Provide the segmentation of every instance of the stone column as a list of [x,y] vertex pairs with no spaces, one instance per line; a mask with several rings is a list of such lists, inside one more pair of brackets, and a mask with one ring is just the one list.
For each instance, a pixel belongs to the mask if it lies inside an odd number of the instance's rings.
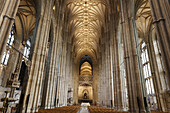
[[104,43],[102,46],[102,77],[101,75],[102,79],[102,105],[105,106],[106,106],[106,101],[107,103],[106,96],[106,58],[105,60],[106,56],[105,45]]
[[66,66],[67,60],[67,56],[66,58],[67,52],[67,41],[63,41],[65,42],[64,44],[64,48],[63,52],[64,50],[63,61],[63,70],[62,68],[63,72],[63,78],[64,76],[63,86],[63,98],[62,96],[63,100],[63,105],[66,106],[67,104],[66,103],[67,95],[67,91],[68,85],[67,78],[68,76],[66,74],[67,71],[69,71],[67,68],[67,64]]
[[64,107],[66,105],[65,100],[67,92],[66,91],[67,85],[68,85],[66,81],[67,76],[66,75],[66,71],[69,71],[67,70],[66,69],[66,51],[67,53],[66,47],[66,43],[68,42],[64,41],[63,50],[63,64],[62,68],[63,74],[62,73],[63,79],[63,84],[62,82],[63,86],[63,96],[62,94],[63,98],[62,96],[63,102]]
[[119,30],[114,30],[118,28],[118,24],[116,22],[118,21],[115,19],[119,19],[119,17],[114,17],[117,16],[118,16],[116,11],[115,7],[113,7],[111,6],[110,18],[112,18],[112,20],[110,22],[109,27],[111,31],[110,32],[110,47],[112,51],[111,50],[112,58],[111,56],[112,60],[111,58],[112,62],[112,68],[113,82],[114,86],[113,84],[114,90],[113,94],[114,96],[114,109],[119,110],[123,109],[122,108],[122,105],[121,86],[120,72],[119,63],[119,57],[118,44],[118,40],[117,31]]
[[58,107],[59,96],[59,92],[60,80],[59,75],[60,69],[61,55],[61,49],[60,45],[62,45],[58,43],[58,47],[57,45],[56,50],[58,51],[57,54],[57,58],[56,56],[57,60],[57,63],[55,65],[56,74],[55,72],[56,76],[56,85],[55,83],[56,87],[55,89],[56,89],[55,95],[55,99],[56,103],[55,101],[55,107]]
[[98,64],[95,62],[93,62],[93,84],[92,88],[94,89],[93,92],[93,104],[96,105],[97,105],[98,95],[98,86],[97,88],[98,84],[99,77],[98,74]]
[[[29,112],[34,112],[38,110],[37,105],[38,107],[37,99],[40,91],[41,81],[42,77],[43,79],[43,75],[45,60],[45,54],[48,41],[50,25],[51,21],[51,17],[53,2],[53,0],[49,1],[42,1],[42,10],[41,14],[37,18],[38,25],[36,29],[37,33],[36,31],[35,40],[35,44],[32,56],[32,63],[30,72],[29,77],[28,83],[27,84],[26,91],[24,99],[23,109],[22,112],[25,112],[26,109],[28,113]],[[28,96],[29,94],[29,98]],[[43,9],[44,8],[46,9]]]
[[10,32],[15,19],[15,18],[18,8],[20,1],[21,0],[7,0],[3,1],[1,0],[2,5],[1,3],[0,6],[0,61],[1,61],[3,54],[5,50],[6,45],[9,35]]
[[[65,18],[63,19],[63,23],[62,27],[63,27],[62,31],[63,45],[63,66],[61,67],[62,69],[62,73],[63,71],[62,75],[64,79],[63,80],[63,91],[62,100],[63,106],[66,106],[67,104],[67,98],[68,88],[68,84],[69,82],[67,81],[68,75],[67,76],[67,71],[69,71],[68,67],[66,66],[70,64],[68,62],[69,56],[67,53],[69,53],[67,46],[68,46],[68,42],[69,38],[68,33],[68,25],[67,27],[68,19],[67,12],[63,7],[63,14],[65,14]],[[70,47],[69,49],[71,49]]]
[[98,79],[98,103],[96,103],[100,106],[101,106],[102,100],[101,101],[102,97],[102,73],[101,75],[102,71],[102,63],[101,58],[102,60],[101,56],[102,58],[101,52],[100,50],[98,60],[99,65],[98,66],[99,70]]
[[118,102],[118,101],[117,98],[118,100],[117,96],[118,98],[117,93],[117,89],[116,85],[117,87],[116,74],[116,70],[114,69],[116,69],[114,64],[115,62],[115,61],[114,50],[112,54],[113,54],[112,60],[113,58],[113,63],[112,61],[113,65],[113,83],[114,93],[113,91],[114,99],[114,109],[117,110]]
[[117,78],[119,78],[117,77],[121,74],[118,74],[117,65],[118,67],[117,62],[117,53],[118,55],[117,51],[115,39],[116,37],[115,38],[115,31],[113,31],[114,33],[111,34],[112,37],[110,37],[114,39],[111,39],[111,44],[112,42],[111,46],[112,50],[112,54],[113,58],[112,56],[112,61],[113,65],[112,63],[113,68],[112,66],[113,70],[113,81],[114,85],[113,83],[114,91],[114,93],[113,91],[114,95],[114,109],[117,110],[118,110],[118,104],[119,100],[118,87],[117,87],[119,83]]
[[[60,65],[59,62],[60,64],[59,60],[60,60],[59,56],[60,58],[59,52],[59,48],[61,47],[57,46],[58,44],[57,43],[57,39],[56,39],[54,45],[55,43],[54,47],[54,51],[52,52],[54,52],[53,61],[52,60],[53,64],[52,69],[52,74],[54,74],[54,79],[52,88],[53,90],[52,94],[51,101],[52,106],[57,107],[55,106],[56,104],[55,105],[56,101],[55,103],[56,99],[55,97],[57,96],[55,96],[58,88],[57,87],[58,83],[57,85],[58,80],[57,82],[58,78],[58,72],[59,66],[57,65]],[[57,38],[59,37],[55,37]]]
[[118,42],[118,46],[119,58],[119,67],[120,71],[121,83],[121,88],[122,92],[121,90],[122,94],[122,110],[128,110],[126,109],[127,105],[127,100],[126,93],[127,95],[126,82],[126,75],[123,73],[125,73],[124,62],[123,48],[122,43],[122,34],[121,29],[122,31],[120,24],[118,27],[118,37],[117,35],[118,39],[117,38]]
[[[71,43],[68,42],[67,45],[67,51],[66,58],[67,56],[66,61],[66,70],[65,68],[66,74],[66,84],[67,82],[66,93],[65,102],[67,106],[67,101],[68,97],[67,99],[68,91],[68,89],[71,88],[71,79],[72,81],[71,69],[72,65],[70,64],[72,63],[71,60]],[[71,92],[70,91],[70,93],[71,93]]]
[[106,71],[105,69],[106,73],[105,77],[106,75],[106,78],[105,82],[107,83],[105,83],[106,87],[105,86],[106,90],[107,93],[106,94],[106,98],[105,102],[106,100],[106,105],[109,107],[111,107],[111,84],[110,86],[111,81],[110,76],[111,78],[111,65],[110,60],[111,62],[110,55],[110,41],[109,32],[106,33],[105,41],[106,39],[105,44],[105,49],[106,47],[105,52],[106,52],[105,55],[105,59],[106,65],[105,63],[106,67]]
[[108,106],[111,107],[112,107],[111,104],[112,97],[112,93],[111,86],[112,88],[111,83],[111,58],[110,49],[110,45],[109,41],[110,43],[110,39],[109,37],[107,44],[108,42],[107,46],[108,45],[107,49],[108,55],[107,57],[108,61],[107,66],[108,64],[108,71],[107,69],[108,73],[108,76],[107,74],[108,78],[108,80],[107,78],[108,82]]
[[152,37],[147,37],[149,38],[148,41],[149,39],[148,43],[146,43],[147,48],[148,52],[149,59],[150,63],[151,70],[153,82],[155,92],[158,108],[158,110],[162,110],[163,105],[162,107],[161,105],[160,96],[159,91],[163,90],[162,89],[160,84],[160,80],[158,76],[159,76],[159,73],[157,67],[158,69],[155,55],[155,52],[153,47],[154,45],[153,44]]
[[[156,56],[156,55],[158,51],[157,47],[155,46],[157,45],[153,45],[155,44],[153,43],[157,41],[153,38],[155,38],[154,34],[153,37],[148,37],[148,41],[147,46],[148,52],[151,68],[151,70],[153,81],[155,92],[156,98],[157,100],[158,110],[166,112],[164,111],[167,111],[166,99],[162,97],[164,96],[162,95],[165,90],[166,89],[167,89],[164,84],[167,84],[165,83],[166,79],[165,81],[166,78],[163,76],[165,76],[164,74],[166,73],[159,72],[160,68],[161,67],[158,66],[162,64],[157,64],[158,61],[156,60],[161,60],[160,59],[156,57],[160,57],[160,55]],[[157,68],[159,67],[159,69]]]
[[113,37],[110,42],[110,69],[111,67],[110,72],[110,84],[111,88],[110,86],[111,94],[112,107],[111,105],[112,108],[114,105],[114,87],[113,83],[114,85],[113,78]]
[[62,50],[64,50],[63,45],[63,41],[62,43],[61,46],[62,44],[61,49],[61,54],[60,67],[60,72],[59,73],[60,79],[59,83],[60,81],[59,92],[59,106],[62,106],[63,104],[63,94],[64,90],[63,92],[64,88],[64,77],[63,72],[64,62],[63,64],[64,58],[63,57],[64,53],[63,55],[64,51]]
[[[54,57],[57,52],[55,49],[56,45],[54,45],[52,50],[52,54],[51,58],[52,56],[51,62],[49,74],[50,77],[48,87],[48,98],[45,100],[49,102],[47,102],[48,104],[47,103],[49,109],[50,107],[50,109],[54,108],[54,98],[52,98],[53,96],[53,90],[57,89],[56,88],[55,80],[56,82],[55,76],[56,76],[54,72],[56,72],[53,70],[55,70],[54,66],[55,68],[55,63],[58,63],[57,60],[58,60],[57,57]],[[57,44],[56,42],[55,44]],[[56,58],[56,62],[55,61]]]
[[105,53],[104,51],[105,59],[105,76],[104,74],[105,78],[105,92],[108,92],[106,93],[105,94],[106,98],[105,102],[106,100],[105,106],[109,106],[110,105],[109,96],[109,75],[108,70],[109,72],[108,67],[109,67],[108,62],[109,59],[107,58],[109,57],[108,50],[109,49],[108,45],[109,47],[107,34],[106,32],[105,43]]
[[[36,87],[35,88],[33,99],[33,104],[32,109],[31,107],[32,112],[38,111],[39,98],[41,89],[43,76],[45,76],[44,73],[45,60],[47,56],[46,51],[47,53],[46,49],[47,49],[49,34],[50,28],[50,24],[48,23],[47,27],[46,31],[47,29],[47,34],[44,35],[45,39],[42,45],[44,46],[41,47],[40,45],[38,48],[40,47],[41,48],[40,52],[41,51],[40,55],[39,64],[37,75],[36,81],[37,80],[35,84],[33,82],[32,87]],[[30,101],[31,103],[31,100]]]
[[134,6],[134,0],[120,0],[121,10],[121,14],[123,37],[124,53],[124,57],[126,70],[127,82],[128,90],[129,112],[132,113],[144,113],[146,110],[144,104],[144,100],[143,89],[139,72],[137,58],[137,53],[135,45],[135,31],[133,26],[134,18],[134,10],[133,12]]
[[149,0],[151,8],[152,15],[153,21],[153,23],[156,29],[156,32],[160,47],[163,60],[165,70],[166,78],[167,90],[170,90],[170,75],[169,77],[170,73],[170,37],[169,39],[170,35],[170,17],[169,13],[170,9],[169,0]]
[[62,92],[62,83],[63,79],[61,75],[59,75],[59,84],[58,88],[59,86],[58,91],[58,99],[59,99],[58,103],[58,107],[60,107],[62,103],[62,98],[61,100]]
[[60,87],[61,83],[60,85],[61,80],[61,76],[59,75],[59,71],[58,73],[58,83],[57,88],[56,101],[56,107],[59,107],[60,97]]
[[78,104],[78,88],[79,74],[79,65],[78,64],[74,64],[74,83],[73,96],[73,103],[74,105]]
[[[55,71],[57,71],[56,66],[57,62],[58,64],[58,59],[57,55],[58,56],[57,52],[58,52],[57,48],[58,42],[57,44],[58,38],[57,36],[56,38],[56,33],[55,24],[53,21],[53,24],[51,28],[51,36],[53,37],[49,37],[52,39],[49,45],[48,58],[47,56],[46,65],[46,71],[44,71],[45,76],[44,85],[45,86],[40,86],[40,92],[43,87],[42,101],[41,104],[42,109],[43,108],[50,108],[51,106],[54,107],[54,102],[50,103],[49,101],[52,101],[52,99],[50,99],[49,95],[51,94],[52,96],[53,92],[52,93],[50,89],[54,90],[56,89],[56,85],[55,83],[57,74],[55,74]],[[38,104],[40,100],[40,93],[39,96],[37,99],[38,99]],[[42,80],[41,81],[42,83]]]
[[103,58],[104,60],[102,53],[102,47],[101,49],[101,56],[100,63],[101,61],[100,74],[100,94],[101,92],[100,97],[100,105],[102,106],[104,103],[104,84],[103,86],[104,78],[104,73],[103,75],[104,71],[103,67],[104,63],[103,65]]
[[71,90],[72,88],[71,96],[72,100],[71,101],[71,105],[73,105],[73,95],[74,81],[74,69],[73,71],[74,67],[74,63],[73,54],[71,51],[71,58],[70,56],[71,62]]
[[3,20],[3,16],[8,8],[8,3],[9,5],[10,0],[5,0],[7,1],[1,0],[0,1],[0,26]]
[[170,14],[169,16],[170,7],[169,0],[149,0],[151,8],[152,15],[153,21],[154,27],[155,25],[156,32],[160,47],[165,71],[166,79],[167,90],[164,95],[167,97],[166,101],[168,109],[169,112],[170,110],[170,37]]
[[115,86],[116,94],[115,101],[117,98],[117,104],[116,102],[117,106],[115,106],[117,110],[122,110],[122,99],[121,84],[120,69],[119,64],[120,66],[119,62],[119,58],[118,43],[118,38],[116,33],[115,36],[113,40],[113,57],[114,55],[113,67],[115,71],[115,79],[114,83],[115,81]]
[[60,77],[61,79],[60,75],[61,71],[62,55],[61,56],[62,52],[61,54],[62,48],[62,40],[61,33],[62,33],[61,31],[63,22],[62,13],[63,11],[62,4],[59,4],[59,9],[55,11],[55,15],[53,16],[57,17],[56,34],[56,40],[55,51],[57,51],[55,55],[54,53],[54,59],[56,59],[55,67],[54,72],[56,76],[56,80],[55,89],[54,95],[53,93],[55,106],[56,107],[58,107],[60,99],[59,100],[60,95],[59,97],[60,91],[60,81],[61,83],[60,79],[61,81]]

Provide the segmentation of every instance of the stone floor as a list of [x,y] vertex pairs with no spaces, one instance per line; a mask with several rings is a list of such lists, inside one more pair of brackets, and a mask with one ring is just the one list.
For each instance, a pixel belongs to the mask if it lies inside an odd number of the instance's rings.
[[81,107],[80,111],[77,113],[89,113],[88,108],[86,107]]

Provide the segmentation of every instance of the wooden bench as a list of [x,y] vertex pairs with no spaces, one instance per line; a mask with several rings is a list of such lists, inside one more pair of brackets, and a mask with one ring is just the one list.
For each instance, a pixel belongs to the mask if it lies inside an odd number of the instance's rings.
[[151,113],[167,113],[169,112],[157,111],[151,110]]
[[110,109],[105,107],[95,107],[91,106],[93,107],[88,107],[90,113],[128,113],[128,111],[115,111],[114,109]]
[[76,113],[80,110],[80,106],[66,106],[62,107],[58,107],[53,109],[40,109],[38,113]]

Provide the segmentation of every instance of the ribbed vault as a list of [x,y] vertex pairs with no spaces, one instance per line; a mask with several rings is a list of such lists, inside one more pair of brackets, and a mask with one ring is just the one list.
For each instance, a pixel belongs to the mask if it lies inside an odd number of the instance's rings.
[[36,17],[35,19],[36,14],[36,10],[35,1],[31,0],[21,0],[18,10],[17,15],[18,16],[20,20],[16,19],[15,23],[18,23],[16,22],[21,21],[23,29],[23,36],[24,34],[23,38],[24,37],[23,41],[26,41],[32,34],[33,36],[33,30],[34,32]]
[[99,47],[99,39],[101,36],[101,29],[104,25],[105,23],[104,19],[105,21],[106,4],[107,4],[105,0],[74,0],[71,1],[67,1],[68,17],[68,27],[72,44],[72,50],[75,56],[75,59],[78,60],[83,56],[85,55],[89,55],[92,59],[96,59]]
[[143,1],[137,0],[140,1],[136,3],[141,4],[137,7],[139,7],[137,11],[136,18],[136,24],[137,26],[138,34],[140,41],[143,40],[144,40],[145,36],[146,38],[148,34],[151,30],[152,32],[153,23],[152,25],[153,20],[151,15],[151,11],[150,7],[149,2],[148,0],[141,0]]

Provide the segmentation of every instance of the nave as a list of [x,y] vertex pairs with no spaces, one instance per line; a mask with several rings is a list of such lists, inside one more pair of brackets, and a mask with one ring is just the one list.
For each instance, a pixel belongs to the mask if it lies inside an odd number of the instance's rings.
[[[101,113],[114,112],[143,113],[170,112],[170,12],[170,0],[0,0],[0,112],[7,113],[24,113],[47,112],[94,112]],[[84,109],[81,107],[81,103],[88,103],[92,105]]]

